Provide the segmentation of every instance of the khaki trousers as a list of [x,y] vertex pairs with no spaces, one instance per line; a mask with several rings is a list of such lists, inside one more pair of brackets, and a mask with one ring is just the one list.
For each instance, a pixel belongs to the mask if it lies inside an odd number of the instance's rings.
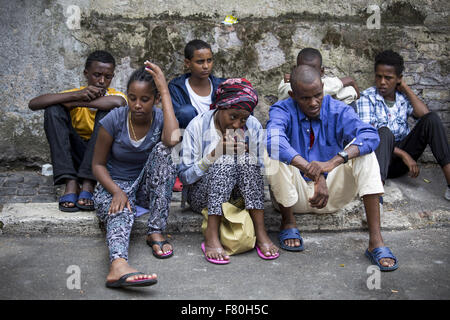
[[372,194],[384,194],[384,188],[381,181],[379,164],[374,153],[372,153],[349,160],[346,164],[341,164],[329,173],[326,179],[329,195],[327,206],[321,209],[312,208],[309,203],[308,199],[314,195],[314,182],[305,180],[301,175],[300,170],[295,167],[270,158],[266,151],[265,158],[265,168],[268,181],[275,201],[285,207],[293,207],[294,213],[329,213],[336,212],[352,200],[357,195],[361,197]]

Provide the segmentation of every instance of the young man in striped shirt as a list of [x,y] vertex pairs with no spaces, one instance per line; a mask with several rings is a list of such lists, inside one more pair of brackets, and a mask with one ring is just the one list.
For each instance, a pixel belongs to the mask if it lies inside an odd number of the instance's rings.
[[[445,198],[450,201],[450,149],[445,129],[438,115],[430,111],[405,82],[402,76],[404,65],[403,58],[397,53],[391,50],[386,50],[377,55],[375,59],[375,86],[367,89],[361,93],[361,97],[357,102],[357,111],[361,120],[374,126],[379,131],[380,143],[375,152],[380,166],[381,177],[384,184],[386,179],[398,177],[407,173],[414,178],[418,176],[420,171],[417,161],[424,151],[428,144],[437,162],[442,168],[447,184]],[[419,121],[411,131],[408,122],[408,116],[412,116]]]

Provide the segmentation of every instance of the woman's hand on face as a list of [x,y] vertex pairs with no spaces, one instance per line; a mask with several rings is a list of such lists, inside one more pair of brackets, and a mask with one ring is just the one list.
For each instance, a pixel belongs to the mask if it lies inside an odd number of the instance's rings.
[[239,133],[235,135],[234,135],[230,133],[226,133],[223,137],[222,142],[223,150],[223,154],[227,154],[232,155],[236,154],[240,155],[246,152],[247,151],[248,153],[248,146],[245,142],[245,139]]
[[118,213],[123,211],[125,207],[126,206],[131,213],[132,211],[131,206],[128,200],[126,193],[121,190],[113,194],[113,196],[108,214],[113,214]]
[[210,153],[209,157],[210,161],[214,162],[215,161],[223,155],[229,154],[230,155],[236,153],[236,149],[237,145],[235,139],[231,136],[224,134],[226,135],[222,135],[214,150]]
[[219,157],[226,153],[227,144],[225,136],[221,136],[221,138],[214,149],[212,151],[209,156],[209,157],[212,162],[216,161]]
[[245,135],[244,130],[240,129],[234,131],[232,136],[229,138],[234,140],[235,141],[234,146],[234,150],[235,154],[241,155],[248,151],[249,149],[245,139]]

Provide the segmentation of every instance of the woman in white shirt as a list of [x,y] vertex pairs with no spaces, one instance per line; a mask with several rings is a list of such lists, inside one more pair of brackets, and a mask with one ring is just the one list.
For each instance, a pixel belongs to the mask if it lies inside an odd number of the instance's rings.
[[229,257],[222,247],[219,238],[219,227],[223,213],[222,204],[233,198],[242,197],[253,221],[256,235],[256,249],[260,257],[264,259],[274,259],[279,256],[278,249],[268,237],[264,224],[264,182],[262,172],[262,153],[260,149],[262,137],[262,127],[258,120],[251,115],[258,101],[257,95],[250,83],[245,79],[229,79],[219,85],[216,94],[216,102],[211,105],[211,110],[195,117],[189,124],[184,134],[182,145],[182,160],[178,170],[178,175],[186,188],[187,200],[193,211],[201,212],[204,208],[208,208],[208,225],[205,231],[205,242],[201,245],[207,261],[217,264],[224,264],[229,263]]

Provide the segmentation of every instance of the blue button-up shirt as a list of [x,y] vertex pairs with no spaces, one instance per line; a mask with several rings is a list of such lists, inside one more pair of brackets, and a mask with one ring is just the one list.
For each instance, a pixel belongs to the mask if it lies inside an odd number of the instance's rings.
[[[269,120],[266,127],[267,131],[267,149],[271,158],[290,164],[295,156],[299,155],[309,162],[314,161],[324,162],[331,159],[349,143],[358,147],[361,156],[373,151],[378,147],[379,139],[377,130],[369,124],[362,122],[352,108],[344,103],[326,95],[323,99],[319,117],[315,119],[309,119],[300,109],[295,101],[291,98],[277,102],[269,109]],[[310,123],[315,137],[314,143],[310,149]]]

